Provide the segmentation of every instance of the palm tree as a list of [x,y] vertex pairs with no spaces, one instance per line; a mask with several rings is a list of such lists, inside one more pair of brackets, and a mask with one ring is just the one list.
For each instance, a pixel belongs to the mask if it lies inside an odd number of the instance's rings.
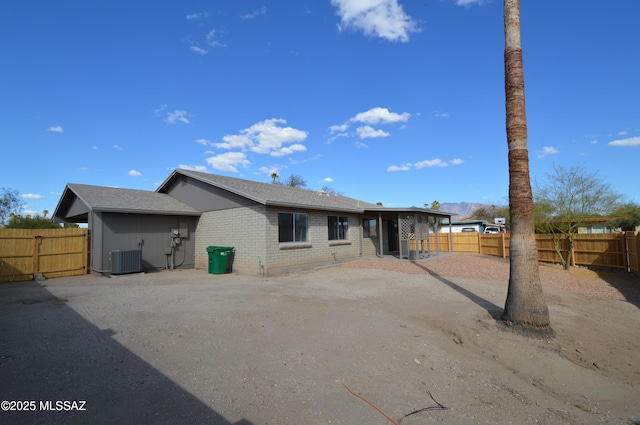
[[509,198],[511,225],[510,248],[510,273],[508,291],[503,317],[504,321],[522,330],[545,334],[551,332],[548,308],[545,301],[540,280],[535,235],[533,201],[529,169],[527,125],[526,117],[522,52],[520,41],[520,0],[504,0],[505,62],[506,121],[509,169]]

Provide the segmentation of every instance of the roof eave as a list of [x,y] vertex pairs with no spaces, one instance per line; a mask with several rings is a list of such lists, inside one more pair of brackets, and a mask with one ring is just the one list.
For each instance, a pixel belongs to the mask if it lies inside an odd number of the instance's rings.
[[314,210],[338,211],[342,212],[363,213],[365,209],[359,208],[349,208],[330,206],[316,205],[312,205],[296,203],[292,203],[273,201],[266,201],[263,205],[270,207],[297,208],[301,209]]
[[139,214],[160,215],[171,215],[194,216],[201,216],[201,212],[193,211],[166,210],[148,210],[130,209],[110,208],[106,208],[94,207],[92,210],[96,212],[107,213]]

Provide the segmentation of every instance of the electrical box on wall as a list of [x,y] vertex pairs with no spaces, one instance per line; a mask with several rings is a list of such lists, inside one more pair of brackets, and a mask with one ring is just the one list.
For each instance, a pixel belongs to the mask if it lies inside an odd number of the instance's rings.
[[188,232],[188,223],[186,222],[179,222],[178,225],[179,229],[180,237],[185,238],[189,237]]

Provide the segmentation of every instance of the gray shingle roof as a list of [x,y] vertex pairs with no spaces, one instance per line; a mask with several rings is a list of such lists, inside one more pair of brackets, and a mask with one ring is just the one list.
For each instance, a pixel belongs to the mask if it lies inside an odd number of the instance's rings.
[[[381,208],[377,205],[341,195],[329,194],[324,192],[268,183],[259,182],[224,176],[182,169],[177,169],[165,183],[169,181],[176,174],[182,174],[211,185],[231,192],[264,205],[299,207],[313,209],[319,209],[357,212],[372,208]],[[164,183],[158,190],[162,190]]]
[[189,215],[200,215],[199,211],[166,194],[150,191],[99,186],[76,184],[68,184],[67,187],[71,191],[92,210],[99,211],[166,214]]

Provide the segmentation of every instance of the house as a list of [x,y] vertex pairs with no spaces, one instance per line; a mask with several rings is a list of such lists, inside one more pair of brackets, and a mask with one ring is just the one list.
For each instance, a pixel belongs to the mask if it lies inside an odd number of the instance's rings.
[[593,218],[585,219],[580,227],[578,227],[577,233],[584,234],[609,234],[614,232],[614,228],[612,225],[618,218],[602,217]]
[[444,219],[450,220],[452,214],[417,207],[389,208],[339,195],[176,168],[155,192],[72,184],[68,184],[53,215],[55,221],[87,223],[91,233],[91,271],[102,272],[111,270],[111,256],[114,251],[140,249],[144,270],[178,267],[206,268],[208,263],[207,246],[234,246],[233,272],[266,275],[278,274],[361,258],[395,254],[401,258],[418,259],[439,251],[437,240],[432,244],[428,233]]

